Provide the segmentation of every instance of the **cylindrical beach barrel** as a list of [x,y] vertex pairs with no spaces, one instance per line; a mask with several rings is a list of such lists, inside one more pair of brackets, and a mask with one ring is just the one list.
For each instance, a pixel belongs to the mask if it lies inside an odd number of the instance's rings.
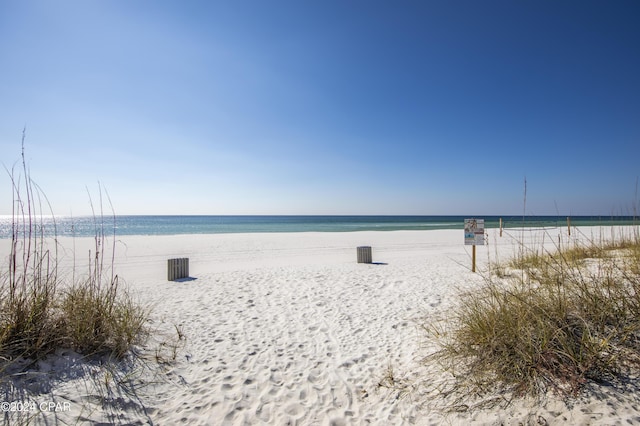
[[360,263],[372,263],[372,248],[369,246],[360,246],[358,247],[357,248],[357,262]]
[[177,258],[175,259],[168,259],[168,281],[174,281],[180,279],[189,277],[189,258]]

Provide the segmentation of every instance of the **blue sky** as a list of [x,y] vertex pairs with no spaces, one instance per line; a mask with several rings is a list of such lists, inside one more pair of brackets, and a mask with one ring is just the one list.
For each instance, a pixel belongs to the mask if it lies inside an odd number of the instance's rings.
[[[43,188],[58,215],[90,213],[87,187],[96,199],[98,181],[107,189],[117,214],[522,214],[525,177],[527,180],[527,214],[631,214],[640,167],[640,8],[638,1],[268,1],[48,0],[34,1],[0,0],[0,162],[9,168],[19,159],[22,130],[26,124],[26,151],[33,179]],[[11,185],[7,177],[0,179],[0,215],[11,212]]]

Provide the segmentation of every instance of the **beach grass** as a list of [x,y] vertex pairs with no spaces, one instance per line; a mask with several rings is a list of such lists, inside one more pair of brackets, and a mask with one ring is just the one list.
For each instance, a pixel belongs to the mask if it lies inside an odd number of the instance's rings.
[[427,359],[436,359],[453,377],[452,389],[484,396],[496,390],[510,390],[515,394],[540,396],[551,390],[565,396],[576,395],[589,381],[598,383],[612,380],[639,366],[640,352],[640,238],[636,227],[626,233],[609,239],[582,238],[586,243],[573,242],[564,244],[559,240],[550,251],[541,247],[526,248],[505,264],[494,265],[493,270],[500,273],[485,276],[481,287],[462,293],[449,320],[436,324],[425,322],[421,325],[439,349]]
[[48,235],[42,218],[47,215],[52,215],[49,204],[40,188],[31,180],[24,156],[24,141],[23,137],[22,163],[18,174],[15,167],[8,172],[13,189],[13,201],[12,230],[10,239],[11,249],[6,266],[0,270],[0,377],[9,364],[19,359],[39,360],[61,348],[74,350],[83,355],[105,355],[113,359],[121,359],[144,335],[148,312],[134,301],[113,272],[113,258],[105,257],[107,240],[102,212],[96,219],[95,249],[90,255],[90,266],[85,274],[58,270],[58,245],[54,226],[53,236]]

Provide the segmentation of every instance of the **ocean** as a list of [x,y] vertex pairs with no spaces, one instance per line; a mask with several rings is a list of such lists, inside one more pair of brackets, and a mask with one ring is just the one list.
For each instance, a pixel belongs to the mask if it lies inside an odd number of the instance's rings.
[[[485,228],[498,228],[501,219],[505,228],[525,227],[530,228],[550,228],[567,226],[567,216],[362,216],[115,216],[102,217],[38,217],[33,228],[35,232],[47,235],[86,237],[102,233],[106,235],[159,235],[246,233],[299,232],[338,232],[451,229],[463,229],[464,219],[473,217],[485,220]],[[571,226],[602,226],[639,224],[634,217],[575,216],[571,218]],[[0,216],[0,238],[11,238],[13,220],[11,216]]]

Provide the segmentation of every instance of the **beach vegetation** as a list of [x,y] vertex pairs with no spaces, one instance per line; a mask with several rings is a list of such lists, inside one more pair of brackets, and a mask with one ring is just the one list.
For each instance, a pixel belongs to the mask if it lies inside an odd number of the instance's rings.
[[[86,273],[59,270],[58,246],[55,228],[55,217],[43,192],[32,180],[25,160],[23,136],[22,151],[22,162],[8,171],[13,190],[11,231],[10,238],[3,243],[10,244],[10,254],[0,272],[0,375],[16,360],[39,360],[61,348],[70,349],[87,356],[106,356],[112,359],[120,359],[145,336],[148,311],[136,302],[114,272],[113,244],[110,256],[102,211],[94,215],[96,227],[95,248],[89,255],[90,261]],[[45,226],[45,217],[53,217],[53,231]]]
[[510,274],[487,274],[479,287],[461,293],[458,303],[447,319],[436,324],[424,321],[421,325],[438,350],[426,359],[438,361],[452,376],[452,388],[460,395],[485,395],[497,390],[510,390],[516,395],[543,395],[550,390],[566,396],[576,395],[590,382],[601,383],[615,380],[640,367],[640,238],[637,227],[629,227],[627,232],[610,239],[584,237],[564,245],[560,241],[551,248],[525,248],[509,262],[490,268],[496,271],[518,271]]

